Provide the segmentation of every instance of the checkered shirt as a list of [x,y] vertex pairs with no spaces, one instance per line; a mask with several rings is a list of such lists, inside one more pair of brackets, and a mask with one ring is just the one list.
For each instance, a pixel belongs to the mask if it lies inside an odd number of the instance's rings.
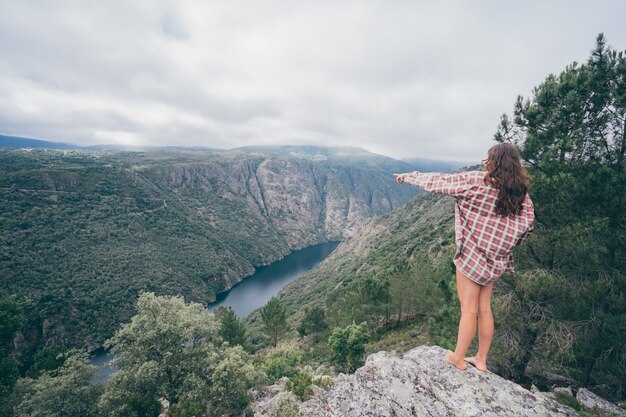
[[434,193],[451,195],[456,198],[455,211],[455,237],[457,249],[453,261],[457,268],[471,279],[481,285],[488,285],[494,282],[502,273],[515,271],[512,253],[513,248],[523,243],[528,237],[534,226],[534,207],[529,195],[525,196],[522,212],[517,215],[506,217],[498,216],[495,211],[498,189],[484,183],[485,171],[470,171],[449,174],[441,173],[422,173],[414,170],[414,172],[402,174],[404,182]]

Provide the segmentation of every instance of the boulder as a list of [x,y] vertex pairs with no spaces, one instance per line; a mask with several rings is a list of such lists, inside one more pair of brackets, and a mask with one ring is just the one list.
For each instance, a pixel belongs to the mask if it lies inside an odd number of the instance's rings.
[[447,362],[445,356],[448,351],[438,346],[423,345],[406,352],[401,358],[391,353],[382,351],[369,356],[365,364],[352,375],[340,374],[329,389],[300,404],[299,410],[302,417],[382,417],[386,416],[407,417],[425,416],[432,417],[444,416],[483,417],[532,417],[573,417],[578,415],[573,409],[543,396],[531,392],[524,388],[489,371],[484,373],[469,365],[466,371],[460,370]]
[[576,395],[576,399],[580,404],[589,409],[595,410],[607,416],[626,416],[626,410],[620,408],[614,404],[602,398],[585,388],[580,388]]

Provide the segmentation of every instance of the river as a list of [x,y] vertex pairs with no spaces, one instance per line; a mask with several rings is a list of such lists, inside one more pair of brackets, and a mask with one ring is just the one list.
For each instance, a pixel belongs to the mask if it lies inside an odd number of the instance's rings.
[[[208,305],[208,309],[212,310],[220,305],[231,306],[238,317],[243,318],[258,308],[266,304],[269,299],[288,283],[294,280],[314,267],[334,251],[340,242],[333,241],[308,247],[292,252],[280,260],[268,265],[256,268],[255,273],[244,279],[229,290],[219,294],[216,301]],[[98,375],[92,382],[107,382],[116,369],[107,364],[110,357],[104,350],[91,357],[91,363],[99,367]]]
[[287,284],[314,267],[325,258],[338,246],[339,242],[335,241],[311,246],[291,253],[282,259],[269,265],[256,268],[255,273],[234,286],[228,291],[218,294],[216,301],[208,305],[208,309],[211,310],[221,305],[232,306],[237,316],[242,319],[258,308],[266,304],[268,300]]

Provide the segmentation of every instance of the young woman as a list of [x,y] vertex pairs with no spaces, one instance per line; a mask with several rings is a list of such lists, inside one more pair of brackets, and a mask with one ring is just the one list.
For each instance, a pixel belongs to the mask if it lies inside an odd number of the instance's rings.
[[[527,192],[529,186],[527,170],[521,165],[518,149],[510,143],[500,143],[489,149],[487,158],[483,162],[484,171],[469,171],[451,174],[414,172],[395,175],[397,183],[407,183],[435,193],[452,195],[456,198],[455,217],[456,252],[453,261],[456,267],[456,279],[461,312],[456,349],[446,353],[446,360],[461,370],[467,369],[466,361],[482,372],[487,371],[487,356],[494,333],[494,325],[490,302],[494,282],[505,272],[514,272],[512,253],[514,247],[523,243],[534,227],[534,206]],[[468,348],[476,333],[477,315],[478,319],[479,345],[477,355],[470,357],[465,357]]]

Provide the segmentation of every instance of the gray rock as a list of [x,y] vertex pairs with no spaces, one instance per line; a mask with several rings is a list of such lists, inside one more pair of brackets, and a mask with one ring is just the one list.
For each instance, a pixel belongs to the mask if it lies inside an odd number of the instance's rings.
[[265,401],[255,403],[250,408],[253,413],[254,417],[272,417],[277,413],[277,409],[285,405],[282,403],[286,402],[294,404],[296,409],[299,402],[295,395],[293,393],[286,391],[282,391],[275,396],[270,398]]
[[439,416],[488,417],[523,417],[554,416],[571,417],[578,416],[574,410],[557,402],[531,392],[516,384],[490,372],[483,373],[471,366],[463,372],[447,362],[445,358],[447,351],[439,346],[420,346],[407,352],[400,358],[389,352],[379,352],[368,357],[365,364],[352,375],[340,374],[328,391],[301,404],[299,409],[302,417],[347,417],[422,416],[435,417]]
[[551,391],[541,391],[537,392],[537,394],[542,396],[551,400],[556,400],[556,398],[557,398],[555,393]]
[[580,388],[577,393],[576,398],[579,403],[585,407],[590,409],[594,409],[608,416],[626,416],[626,411],[618,407],[614,404],[602,398],[585,388]]
[[574,395],[571,387],[555,387],[553,390],[554,393],[563,393],[573,397]]
[[159,398],[159,402],[161,406],[161,411],[158,417],[168,417],[169,415],[169,409],[170,403],[167,399],[163,398]]
[[276,384],[264,387],[258,391],[253,390],[249,391],[251,396],[254,401],[248,407],[255,417],[268,417],[272,415],[279,404],[284,401],[289,401],[297,404],[299,402],[293,393],[286,391],[286,383],[289,378],[283,377]]

